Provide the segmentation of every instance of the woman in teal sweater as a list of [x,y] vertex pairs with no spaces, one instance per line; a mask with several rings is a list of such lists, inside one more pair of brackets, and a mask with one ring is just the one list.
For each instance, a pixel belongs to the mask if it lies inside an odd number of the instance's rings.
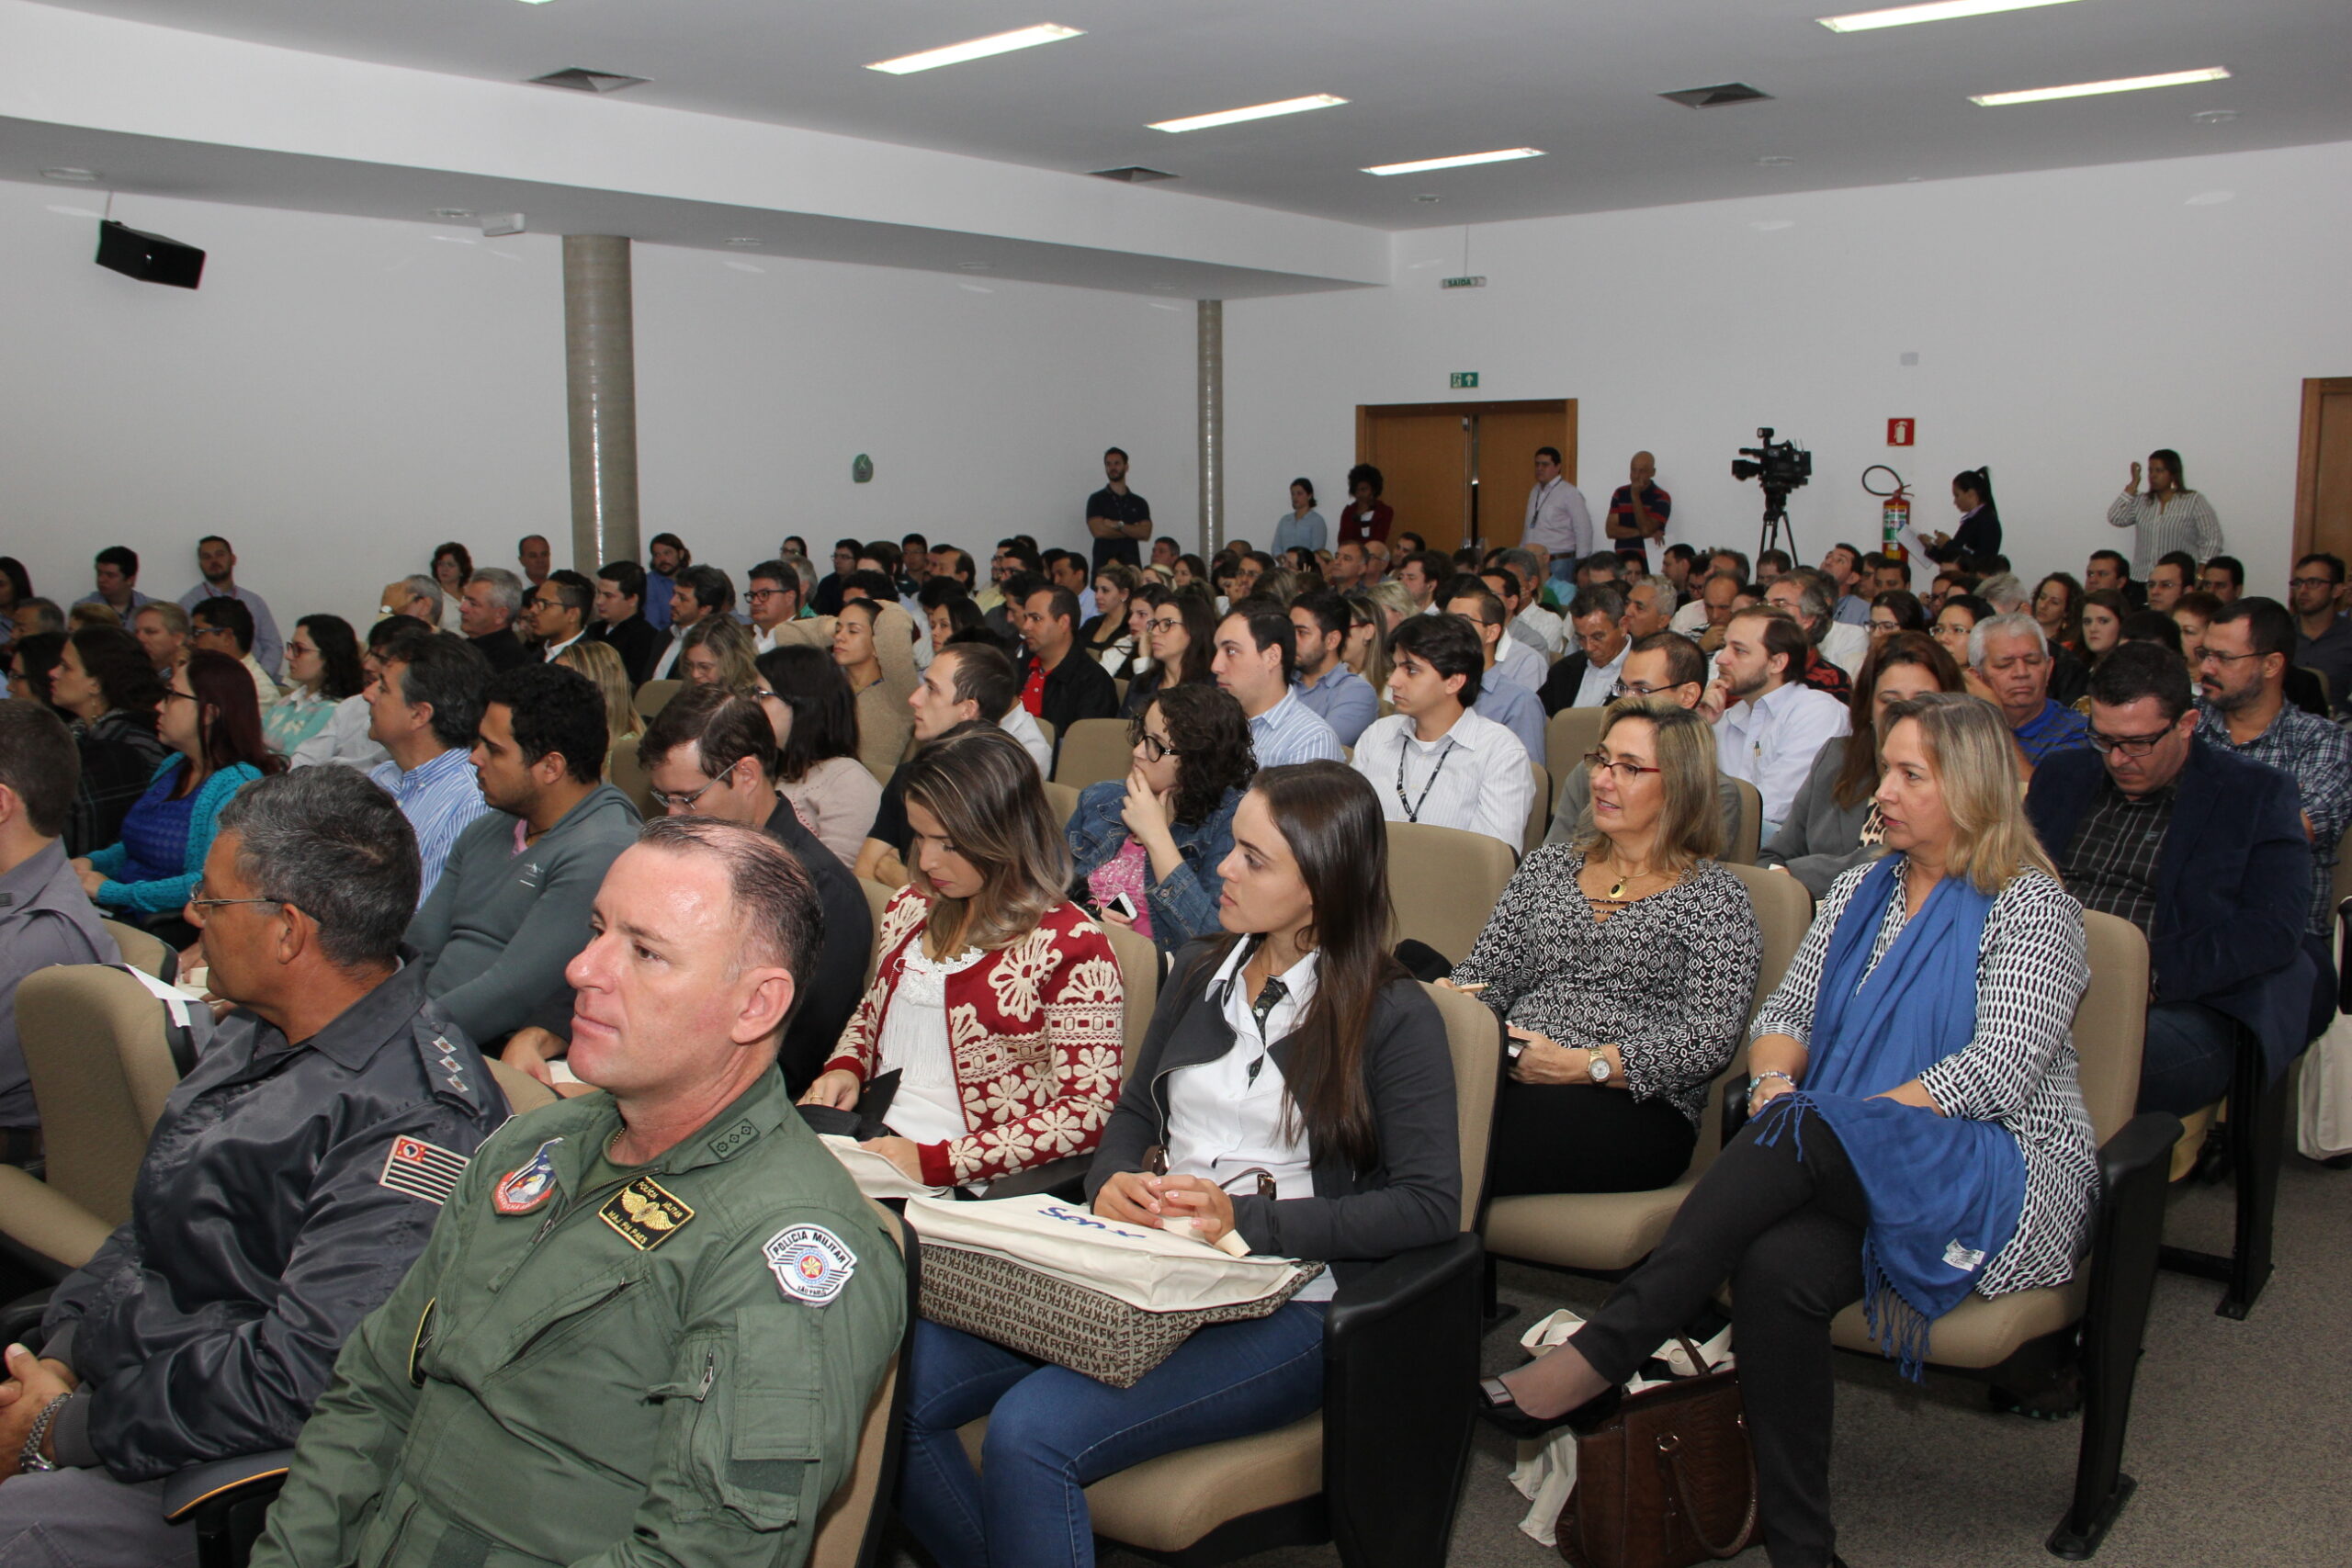
[[141,924],[177,915],[201,875],[221,808],[243,785],[286,765],[266,749],[254,679],[239,661],[217,653],[197,653],[175,674],[159,712],[157,732],[175,753],[159,767],[148,789],[123,820],[120,840],[74,863],[84,886],[99,905]]

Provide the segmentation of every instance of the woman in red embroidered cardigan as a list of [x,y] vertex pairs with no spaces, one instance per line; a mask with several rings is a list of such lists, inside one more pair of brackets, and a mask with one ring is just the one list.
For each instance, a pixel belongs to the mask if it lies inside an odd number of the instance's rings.
[[884,1071],[901,1075],[887,1117],[893,1134],[866,1143],[911,1177],[933,1186],[968,1186],[1092,1149],[1118,1098],[1123,1046],[1123,981],[1102,931],[1068,897],[1073,865],[1034,762],[1021,744],[991,725],[935,741],[903,766],[911,881],[888,905],[877,933],[877,973],[827,1066],[802,1101],[854,1109],[865,1085]]

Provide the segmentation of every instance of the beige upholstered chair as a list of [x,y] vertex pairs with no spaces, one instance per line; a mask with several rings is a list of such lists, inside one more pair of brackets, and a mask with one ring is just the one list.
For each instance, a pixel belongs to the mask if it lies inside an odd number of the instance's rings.
[[[1275,1430],[1159,1456],[1092,1483],[1086,1491],[1094,1533],[1154,1559],[1205,1567],[1282,1545],[1337,1541],[1342,1564],[1442,1562],[1468,1450],[1467,1385],[1476,1370],[1476,1244],[1468,1235],[1389,1262],[1382,1270],[1410,1282],[1400,1286],[1366,1284],[1366,1315],[1389,1319],[1363,1332],[1392,1337],[1385,1349],[1353,1347],[1350,1286],[1333,1304],[1327,1329],[1325,1403],[1320,1411]],[[1445,1021],[1454,1069],[1462,1139],[1463,1225],[1470,1233],[1483,1198],[1493,1113],[1500,1079],[1502,1030],[1493,1012],[1471,996],[1424,986]],[[981,1462],[984,1418],[959,1433],[975,1466]]]
[[520,1116],[556,1101],[559,1097],[554,1089],[519,1069],[510,1066],[494,1056],[485,1056],[492,1077],[501,1091],[512,1115]]
[[[1489,1255],[1608,1277],[1631,1269],[1656,1247],[1683,1201],[1721,1147],[1724,1099],[1745,1078],[1745,1038],[1711,1088],[1690,1168],[1679,1180],[1668,1188],[1636,1192],[1525,1195],[1496,1199],[1488,1207],[1484,1233]],[[1783,873],[1731,865],[1748,889],[1763,943],[1749,1017],[1776,988],[1811,922],[1811,898],[1804,886]]]
[[648,719],[654,717],[684,683],[675,679],[646,681],[634,694],[634,707],[641,716]]
[[1395,941],[1419,940],[1455,964],[1467,957],[1515,868],[1516,859],[1510,846],[1488,835],[1427,824],[1390,822],[1386,826],[1389,859],[1389,886],[1396,914]]
[[1532,793],[1521,846],[1522,852],[1532,852],[1542,845],[1549,827],[1553,796],[1552,773],[1543,763],[1531,761]]
[[99,923],[116,941],[123,962],[167,983],[176,978],[177,953],[159,937],[141,928],[112,919],[101,919]]
[[1078,807],[1080,792],[1074,787],[1060,783],[1047,782],[1043,785],[1049,807],[1055,819],[1066,825],[1074,815]]
[[1762,821],[1760,795],[1756,786],[1745,780],[1733,780],[1740,800],[1739,815],[1736,837],[1724,858],[1727,863],[1753,866],[1757,863],[1760,844]]
[[870,987],[878,964],[880,934],[884,914],[888,905],[898,890],[870,878],[859,877],[858,885],[867,902],[876,936],[875,946],[869,951],[865,971],[865,986]]
[[639,738],[631,735],[612,745],[607,754],[605,776],[610,783],[630,799],[642,819],[650,821],[661,814],[654,804],[649,772],[639,760]]
[[1126,777],[1133,764],[1126,720],[1116,718],[1096,718],[1077,720],[1061,738],[1052,782],[1081,791],[1091,784]]
[[1598,746],[1605,707],[1566,707],[1552,716],[1545,726],[1545,764],[1553,780],[1564,778],[1570,768],[1580,766],[1583,756]]

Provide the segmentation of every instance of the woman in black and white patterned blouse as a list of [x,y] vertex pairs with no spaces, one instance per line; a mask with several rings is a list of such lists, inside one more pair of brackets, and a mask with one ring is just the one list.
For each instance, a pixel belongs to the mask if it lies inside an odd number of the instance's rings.
[[1452,973],[1456,987],[1485,986],[1482,998],[1506,1020],[1517,1055],[1499,1106],[1492,1190],[1498,1194],[1649,1190],[1679,1180],[1690,1160],[1708,1084],[1730,1058],[1748,1014],[1761,938],[1744,885],[1713,858],[1723,850],[1713,734],[1701,716],[1662,698],[1624,698],[1611,705],[1598,749],[1586,759],[1591,776],[1591,816],[1570,843],[1536,849],[1521,863],[1468,959]]

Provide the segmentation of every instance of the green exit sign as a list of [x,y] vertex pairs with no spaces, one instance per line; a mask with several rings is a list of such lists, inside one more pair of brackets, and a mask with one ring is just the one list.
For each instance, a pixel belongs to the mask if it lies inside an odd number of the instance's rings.
[[1474,389],[1479,388],[1480,377],[1478,372],[1455,372],[1450,376],[1450,386],[1452,389]]

